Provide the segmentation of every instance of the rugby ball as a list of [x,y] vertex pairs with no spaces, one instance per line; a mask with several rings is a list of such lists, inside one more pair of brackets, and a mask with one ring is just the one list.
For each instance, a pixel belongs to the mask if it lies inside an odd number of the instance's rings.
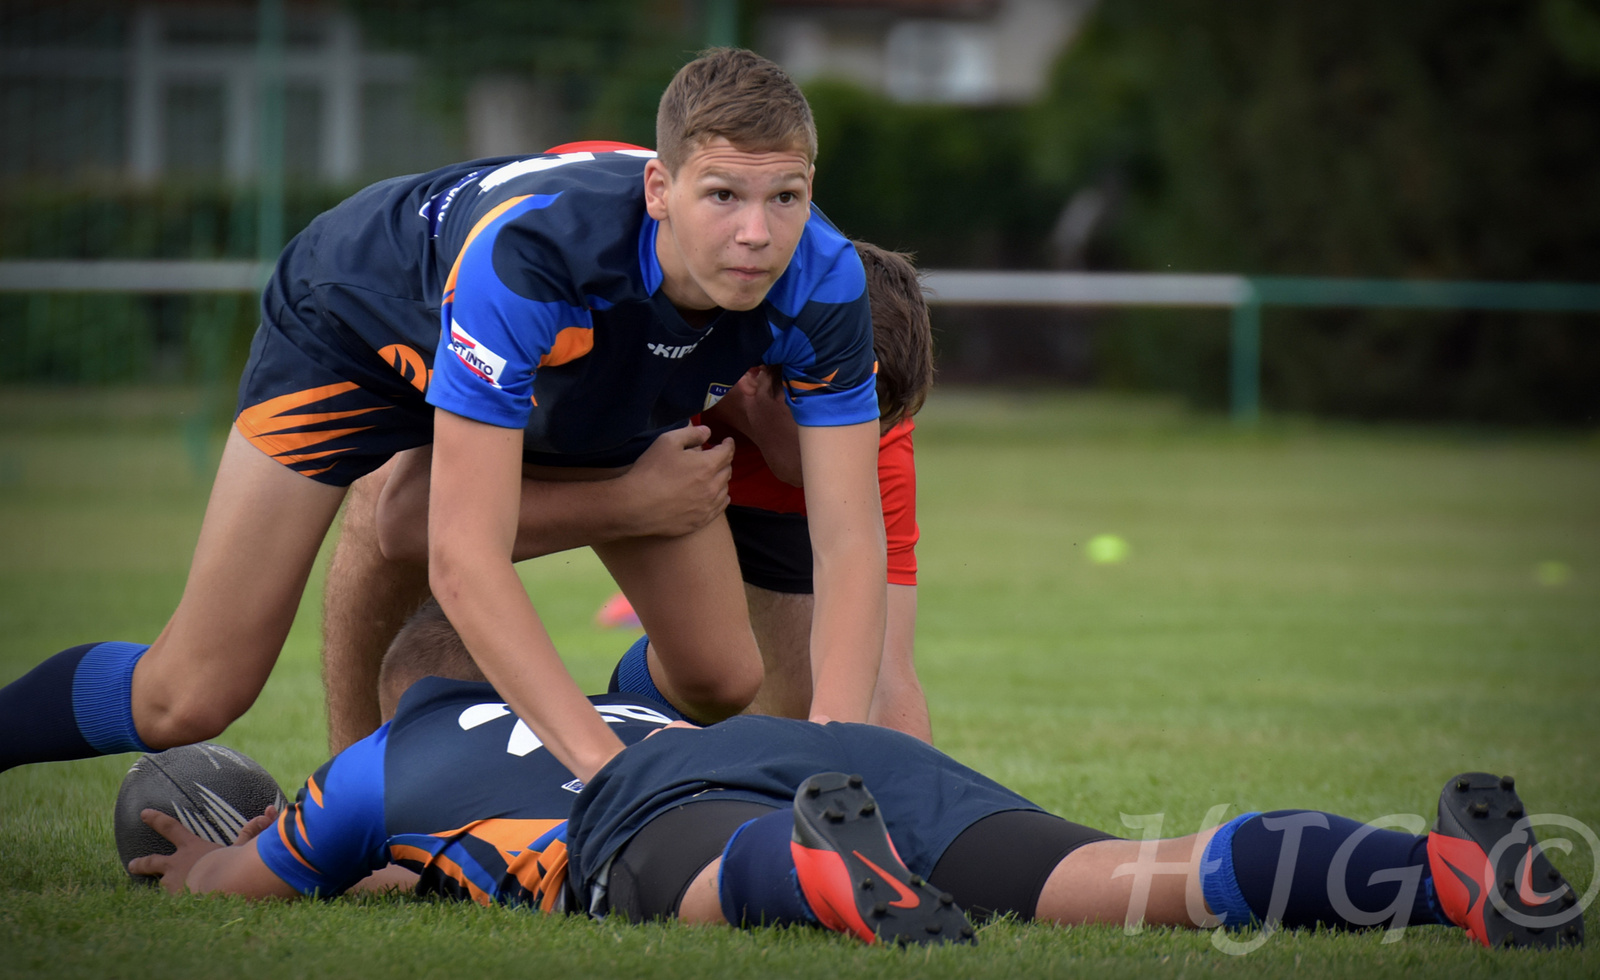
[[[123,867],[136,858],[150,854],[172,854],[176,847],[139,819],[141,811],[150,807],[176,817],[187,829],[203,839],[225,845],[232,844],[241,829],[251,819],[264,813],[270,805],[284,810],[287,800],[272,775],[245,755],[213,743],[199,743],[141,756],[124,777],[115,805],[114,826],[117,849]],[[134,875],[135,880],[154,883],[155,877]]]

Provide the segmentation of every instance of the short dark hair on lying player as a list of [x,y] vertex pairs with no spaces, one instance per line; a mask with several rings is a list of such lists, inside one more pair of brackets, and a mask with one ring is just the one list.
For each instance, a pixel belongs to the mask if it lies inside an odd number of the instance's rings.
[[873,330],[873,347],[878,362],[876,384],[881,426],[884,431],[920,410],[933,383],[934,373],[930,315],[923,295],[920,278],[908,254],[887,250],[864,241],[853,242],[866,272]]
[[430,598],[409,618],[391,643],[382,662],[379,678],[380,709],[384,718],[390,718],[406,689],[424,677],[435,676],[468,681],[486,681],[485,677],[474,661],[461,638],[436,601]]

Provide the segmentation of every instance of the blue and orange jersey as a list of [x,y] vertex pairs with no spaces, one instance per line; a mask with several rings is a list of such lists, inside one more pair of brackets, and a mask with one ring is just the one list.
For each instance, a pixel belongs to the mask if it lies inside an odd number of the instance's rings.
[[[258,852],[271,871],[303,894],[336,895],[392,862],[420,873],[418,891],[489,904],[522,905],[550,912],[566,909],[566,830],[569,811],[583,787],[487,684],[429,678],[415,684],[402,699],[393,720],[319,768],[272,828],[257,837]],[[603,695],[589,699],[625,744],[634,744],[678,717],[669,707],[634,695]]]
[[529,457],[542,462],[608,465],[630,461],[661,433],[711,405],[752,365],[780,365],[796,419],[806,425],[844,425],[876,419],[873,354],[864,272],[850,242],[814,209],[792,260],[763,303],[750,311],[724,311],[699,328],[688,324],[662,292],[663,273],[656,254],[657,222],[645,211],[643,176],[648,149],[551,153],[475,171],[461,184],[440,191],[436,254],[450,262],[441,293],[442,333],[427,394],[429,403],[484,423],[525,429]]

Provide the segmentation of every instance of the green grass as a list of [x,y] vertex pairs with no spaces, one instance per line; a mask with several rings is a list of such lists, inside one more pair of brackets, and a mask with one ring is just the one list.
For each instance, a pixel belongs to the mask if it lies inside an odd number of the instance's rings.
[[[1192,833],[1211,806],[1324,808],[1362,819],[1431,812],[1442,780],[1464,768],[1514,772],[1532,808],[1600,826],[1600,438],[1343,426],[1275,421],[1248,435],[1159,402],[1083,397],[981,395],[940,390],[919,422],[921,613],[918,652],[941,747],[1070,818],[1119,832],[1124,814],[1162,814],[1167,834]],[[1600,975],[1596,953],[1489,954],[1452,929],[1414,929],[1392,945],[1377,934],[1278,934],[1249,956],[1224,956],[1204,933],[991,924],[976,949],[872,950],[825,934],[641,928],[406,900],[261,905],[168,896],[129,886],[115,862],[109,810],[128,757],[26,768],[0,775],[0,966],[5,976],[532,975],[699,977],[775,973],[809,976],[1317,976]],[[207,491],[172,417],[184,398],[0,391],[0,681],[13,678],[53,651],[88,640],[153,638],[179,595]],[[219,740],[256,757],[288,786],[324,760],[316,643],[319,578],[261,700]],[[591,555],[581,552],[533,563],[524,576],[581,684],[599,687],[627,639],[589,625],[612,585]],[[1083,557],[1084,542],[1103,531],[1123,535],[1133,550],[1125,564],[1097,567]],[[1556,860],[1582,890],[1592,881],[1594,857],[1583,844]],[[1565,584],[1544,584],[1535,569],[1552,560],[1571,570]]]

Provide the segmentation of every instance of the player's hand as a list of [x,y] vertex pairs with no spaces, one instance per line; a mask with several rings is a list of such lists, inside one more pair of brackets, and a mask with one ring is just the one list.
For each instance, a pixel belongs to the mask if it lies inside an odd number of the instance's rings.
[[734,442],[729,438],[718,445],[702,448],[711,433],[706,426],[691,426],[670,431],[659,436],[622,479],[628,481],[638,523],[635,536],[675,537],[697,531],[723,513],[728,503],[728,490]]
[[234,839],[232,846],[241,846],[253,840],[268,827],[272,826],[279,814],[276,805],[270,805],[264,813],[247,822]]
[[175,895],[185,891],[188,874],[198,860],[207,853],[221,849],[222,845],[207,841],[190,832],[174,817],[156,809],[146,808],[140,815],[143,821],[175,846],[175,853],[168,855],[153,854],[137,858],[129,863],[128,868],[131,874],[158,876],[164,889]]
[[659,733],[668,729],[698,729],[702,727],[685,720],[680,719],[672,721],[650,732],[645,736],[647,739]]

